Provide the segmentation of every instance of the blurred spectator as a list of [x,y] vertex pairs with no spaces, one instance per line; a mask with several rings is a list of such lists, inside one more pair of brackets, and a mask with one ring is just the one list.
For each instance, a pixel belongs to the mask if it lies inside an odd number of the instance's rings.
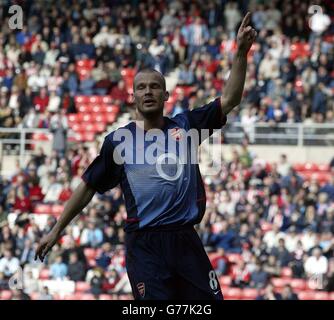
[[275,291],[274,287],[270,282],[263,290],[263,291],[262,295],[259,296],[255,299],[258,300],[282,300],[282,298],[281,294]]
[[279,261],[277,261],[277,259],[275,255],[271,255],[268,257],[268,261],[264,264],[263,270],[268,273],[270,277],[279,277],[281,273],[281,269],[279,265]]
[[285,244],[285,240],[283,239],[279,239],[278,247],[273,247],[271,254],[276,257],[277,260],[280,267],[287,267],[291,260],[291,257],[289,251],[286,249]]
[[322,252],[320,248],[314,248],[312,251],[312,256],[308,257],[305,262],[304,267],[306,273],[308,277],[321,277],[321,278],[327,273],[328,267],[328,260],[323,254],[322,256]]
[[325,289],[329,292],[334,292],[334,259],[332,258],[329,260],[328,271],[326,275],[326,282]]
[[227,257],[223,248],[219,248],[217,251],[217,256],[214,261],[210,261],[213,263],[211,264],[216,264],[215,273],[216,271],[217,276],[220,276],[226,274],[229,268],[229,262]]
[[103,233],[101,229],[97,228],[95,222],[91,221],[89,222],[88,222],[87,226],[82,232],[80,239],[80,243],[84,246],[97,247],[101,245],[103,240]]
[[88,274],[86,279],[90,284],[91,289],[91,293],[97,298],[103,291],[103,283],[104,281],[103,272],[100,268],[96,268],[94,269],[93,269],[91,274],[90,275]]
[[96,258],[96,262],[97,266],[103,269],[105,269],[110,265],[112,254],[112,248],[110,243],[107,242],[102,244],[102,250],[98,257]]
[[9,278],[10,277],[17,271],[20,266],[19,259],[13,256],[13,254],[11,250],[9,249],[5,249],[4,252],[3,256],[0,260],[0,271],[2,274],[3,272],[5,276]]
[[54,263],[50,265],[50,272],[53,279],[63,279],[67,276],[68,272],[68,268],[66,264],[63,263],[63,260],[61,255],[59,255],[55,258],[55,262]]
[[38,300],[53,300],[53,296],[49,293],[49,288],[46,286],[45,285],[42,289],[42,290],[39,296],[38,295]]
[[73,252],[69,254],[69,258],[67,274],[68,278],[73,281],[83,281],[85,277],[85,267],[83,262],[79,260],[78,261],[78,256],[76,252]]
[[297,294],[293,292],[292,287],[289,285],[285,285],[283,289],[281,294],[282,298],[282,300],[299,300]]
[[232,277],[232,285],[238,287],[242,288],[249,285],[250,279],[251,279],[251,275],[249,271],[248,271],[246,267],[246,263],[242,260],[239,260],[237,264],[237,265],[232,268],[232,274],[231,279]]
[[263,267],[262,262],[258,261],[257,261],[255,270],[251,273],[250,281],[250,285],[255,288],[261,288],[267,285],[268,279],[269,281],[269,277],[268,273],[263,270]]

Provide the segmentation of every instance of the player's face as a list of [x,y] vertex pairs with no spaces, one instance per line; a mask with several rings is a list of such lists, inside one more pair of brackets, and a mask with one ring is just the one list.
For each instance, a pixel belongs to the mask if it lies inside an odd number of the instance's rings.
[[140,73],[135,77],[134,86],[134,99],[136,106],[138,110],[144,117],[162,113],[164,106],[164,102],[168,100],[168,93],[165,89],[163,79],[156,73]]

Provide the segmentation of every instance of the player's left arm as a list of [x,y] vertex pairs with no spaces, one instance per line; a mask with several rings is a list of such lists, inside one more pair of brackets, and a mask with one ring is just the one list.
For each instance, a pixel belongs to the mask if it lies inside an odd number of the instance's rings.
[[244,87],[246,73],[247,63],[247,54],[253,43],[258,33],[249,25],[251,15],[249,11],[244,18],[242,22],[238,31],[237,38],[237,50],[233,60],[231,71],[228,79],[225,86],[221,99],[222,116],[224,117],[235,107],[240,104]]

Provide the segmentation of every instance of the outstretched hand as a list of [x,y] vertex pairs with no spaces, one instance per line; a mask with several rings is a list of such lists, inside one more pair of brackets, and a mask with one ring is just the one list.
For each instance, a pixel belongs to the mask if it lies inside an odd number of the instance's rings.
[[56,243],[59,237],[55,232],[51,231],[50,233],[44,236],[41,240],[35,253],[35,261],[36,261],[38,257],[43,263],[45,257],[47,254],[52,248]]
[[238,31],[237,38],[238,50],[242,52],[247,54],[252,45],[255,40],[257,33],[255,29],[254,29],[249,25],[250,21],[251,14],[249,11],[244,18],[240,26]]

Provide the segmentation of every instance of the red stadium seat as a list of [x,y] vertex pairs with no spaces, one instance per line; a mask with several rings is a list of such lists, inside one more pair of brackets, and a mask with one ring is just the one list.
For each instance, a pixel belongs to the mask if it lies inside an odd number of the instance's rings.
[[302,42],[296,42],[290,45],[290,58],[292,61],[296,59],[298,57],[308,57],[310,54],[310,47],[308,43]]
[[303,171],[304,169],[304,164],[300,163],[297,163],[293,165],[293,169],[297,171]]
[[76,62],[76,66],[80,68],[88,68],[92,69],[93,68],[95,64],[95,60],[93,59],[81,59]]
[[119,300],[133,300],[133,298],[132,294],[123,294],[119,295]]
[[89,97],[89,103],[92,104],[102,104],[103,102],[103,97],[101,96],[95,95],[93,95]]
[[86,282],[82,281],[80,281],[76,282],[76,284],[75,291],[78,292],[86,292],[90,290],[90,284]]
[[111,96],[105,95],[107,96],[102,96],[102,102],[105,104],[111,104],[112,103],[112,99]]
[[95,127],[93,123],[89,122],[90,123],[86,123],[81,127],[81,131],[86,132],[95,132]]
[[318,165],[318,171],[323,172],[329,172],[330,170],[330,168],[328,164],[322,164]]
[[95,140],[95,134],[90,132],[87,132],[83,134],[82,137],[83,141],[82,139],[81,141],[91,142]]
[[62,300],[81,300],[83,294],[81,293],[75,293],[71,294],[67,294],[66,297],[65,295],[63,299],[59,299]]
[[224,295],[224,299],[229,300],[240,300],[242,297],[242,290],[238,288],[230,288],[226,290],[225,290],[223,294]]
[[91,106],[91,108],[92,116],[97,113],[100,114],[106,112],[106,107],[103,105],[97,104],[95,104]]
[[330,296],[327,292],[321,291],[303,291],[299,293],[298,292],[298,296],[300,300],[329,300]]
[[104,132],[106,128],[106,127],[105,123],[95,123],[94,126],[94,131],[100,133]]
[[313,172],[318,171],[318,165],[314,163],[305,163],[303,171],[309,171]]
[[317,175],[317,179],[320,184],[324,184],[330,181],[331,177],[331,174],[330,173],[320,172]]
[[40,214],[51,214],[52,212],[52,210],[51,205],[47,204],[36,204],[36,206],[35,206],[33,211],[35,212],[33,213]]
[[123,68],[121,71],[121,75],[124,77],[130,77],[134,78],[135,74],[136,74],[136,70],[133,68]]
[[50,270],[45,268],[46,269],[42,269],[39,274],[39,279],[42,280],[46,280],[50,278]]
[[298,295],[299,300],[314,300],[312,299],[313,297],[313,292],[311,291],[301,291],[303,292],[299,292]]
[[99,296],[99,300],[113,300],[113,299],[112,295],[106,294],[102,294]]
[[77,123],[81,122],[82,118],[83,115],[79,113],[77,114],[70,114],[68,115],[68,119],[69,123]]
[[219,282],[221,286],[230,286],[232,281],[230,276],[220,276],[219,278]]
[[93,294],[85,293],[86,294],[81,294],[80,299],[81,300],[96,300]]
[[115,113],[117,113],[116,108],[114,105],[104,105],[105,109],[104,108],[104,112],[109,113],[117,114]]
[[79,68],[81,69],[77,69],[77,73],[79,77],[80,82],[81,81],[87,79],[91,74],[91,69],[85,68]]
[[258,290],[254,288],[246,288],[242,290],[242,299],[245,300],[255,300],[258,295]]
[[78,112],[82,113],[86,113],[90,112],[91,108],[91,107],[92,106],[83,104],[77,107]]
[[329,300],[330,297],[328,293],[323,291],[322,292],[318,291],[320,292],[315,292],[313,296],[314,298],[314,300]]
[[82,121],[85,122],[92,122],[92,115],[88,113],[89,114],[84,114],[82,118]]
[[106,123],[107,119],[106,115],[103,113],[93,113],[92,116],[92,120],[97,123]]
[[295,292],[296,291],[302,291],[306,289],[307,285],[306,281],[303,279],[291,279],[289,282],[289,283]]
[[4,290],[0,291],[0,299],[3,300],[10,300],[12,296],[12,292],[9,290]]
[[108,114],[106,115],[107,121],[107,123],[111,123],[110,124],[115,122],[116,118],[116,115],[114,114]]
[[274,286],[274,287],[278,288],[282,288],[283,287],[287,284],[289,283],[289,279],[277,278],[272,278],[271,281]]
[[37,141],[47,141],[51,140],[51,138],[49,134],[43,133],[33,133],[31,139]]
[[51,209],[52,214],[56,214],[57,215],[61,214],[64,210],[64,205],[53,204]]
[[90,96],[86,96],[80,95],[79,96],[75,96],[74,101],[75,99],[75,103],[76,105],[81,104],[88,104],[90,100],[89,97]]
[[74,123],[70,126],[72,130],[76,132],[80,132],[81,130],[82,124],[80,123]]

